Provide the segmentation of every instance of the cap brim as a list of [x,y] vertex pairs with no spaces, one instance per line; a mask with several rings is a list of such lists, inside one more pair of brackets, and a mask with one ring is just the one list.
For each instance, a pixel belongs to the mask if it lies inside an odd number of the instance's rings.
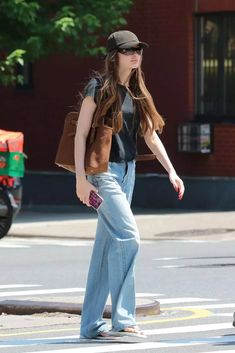
[[119,49],[120,48],[124,49],[132,47],[139,46],[143,48],[146,48],[150,46],[148,44],[144,42],[130,41],[124,44],[119,45]]

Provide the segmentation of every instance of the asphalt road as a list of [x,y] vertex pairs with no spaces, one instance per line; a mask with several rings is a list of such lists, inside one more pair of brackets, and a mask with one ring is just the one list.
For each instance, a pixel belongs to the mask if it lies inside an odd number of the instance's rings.
[[[235,269],[235,241],[214,240],[212,236],[209,240],[191,239],[185,240],[167,240],[143,241],[136,268],[137,296],[145,298],[155,298],[161,302],[161,314],[157,316],[138,317],[139,324],[148,337],[145,341],[135,342],[125,339],[115,342],[105,341],[79,341],[79,316],[58,313],[50,314],[38,314],[27,316],[0,315],[0,352],[9,353],[35,352],[48,353],[124,352],[179,353],[235,352],[235,329],[232,325],[232,316],[235,309],[235,283],[234,279]],[[91,240],[32,238],[15,238],[7,237],[0,241],[0,300],[13,299],[29,299],[40,298],[52,300],[58,300],[65,297],[75,298],[83,295],[88,264],[92,244]]]

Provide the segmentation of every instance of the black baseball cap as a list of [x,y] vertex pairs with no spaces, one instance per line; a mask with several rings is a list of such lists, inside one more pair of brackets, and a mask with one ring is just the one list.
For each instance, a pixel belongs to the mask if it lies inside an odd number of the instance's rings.
[[134,33],[127,30],[121,30],[113,33],[108,37],[107,42],[106,49],[107,47],[107,52],[120,48],[128,48],[133,47],[138,45],[139,46],[143,48],[149,46],[147,43],[139,41],[137,37]]

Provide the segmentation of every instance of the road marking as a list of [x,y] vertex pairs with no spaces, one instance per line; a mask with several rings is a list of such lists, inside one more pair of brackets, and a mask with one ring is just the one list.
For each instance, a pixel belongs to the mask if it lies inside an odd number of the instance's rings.
[[[104,345],[84,347],[80,347],[55,350],[49,350],[37,351],[37,353],[64,353],[66,350],[66,353],[106,353],[126,351],[132,351],[163,348],[181,347],[188,346],[195,346],[213,344],[231,344],[235,343],[235,338],[232,336],[222,337],[217,337],[205,338],[193,339],[171,340],[156,342],[150,342],[136,343],[132,345],[129,343],[119,343],[111,344],[104,346]],[[59,339],[54,341],[50,339],[47,342],[57,344],[65,343],[72,343],[70,342],[62,341]],[[84,340],[79,341],[74,343],[78,344],[79,342],[83,344]],[[92,339],[90,343],[95,342]],[[46,344],[47,340],[42,343]],[[85,343],[90,342],[86,340]],[[34,352],[27,352],[29,353],[35,353]],[[231,352],[235,352],[232,349]],[[9,347],[8,345],[4,347]],[[223,352],[228,352],[227,350]]]
[[82,240],[70,239],[72,240],[57,239],[45,238],[47,239],[37,238],[30,238],[32,239],[24,238],[11,238],[7,239],[1,240],[0,247],[7,247],[11,248],[16,247],[22,248],[20,247],[30,247],[33,245],[47,245],[66,246],[92,246],[94,242],[95,241],[89,240]]
[[25,242],[26,242],[32,245],[36,244],[37,245],[65,245],[84,246],[89,246],[93,245],[94,241],[90,240],[81,240],[71,239],[69,240],[48,238],[44,239],[40,238],[41,239],[35,238],[31,238],[33,239],[21,239],[18,241]]
[[18,291],[12,292],[0,292],[0,297],[21,296],[36,295],[55,294],[66,293],[70,293],[85,292],[85,288],[63,288],[59,289],[51,289],[33,290]]
[[199,261],[206,260],[213,260],[230,259],[234,259],[235,257],[235,256],[206,256],[208,257],[203,256],[200,256],[196,257],[171,257],[157,258],[153,258],[153,261],[164,261],[181,260],[201,260]]
[[162,296],[165,294],[157,293],[136,293],[136,298],[140,298],[151,297],[155,297],[153,298],[157,297]]
[[204,239],[199,240],[197,239],[185,239],[181,238],[175,239],[164,239],[163,237],[159,238],[157,238],[157,233],[156,235],[156,240],[159,240],[164,242],[173,243],[217,243],[222,241],[224,240],[218,239],[210,239],[212,240],[207,239],[203,240]]
[[214,313],[213,316],[226,317],[233,317],[233,313]]
[[205,240],[193,239],[189,240],[191,239],[180,239],[180,242],[185,243],[204,243],[209,242],[213,242],[216,240]]
[[[70,293],[85,292],[85,288],[61,288],[57,289],[51,289],[29,290],[22,291],[4,292],[0,292],[0,297],[8,297],[12,296],[14,297],[18,296],[39,295],[53,294]],[[199,298],[192,298],[188,297],[190,298],[169,298],[161,299],[161,304],[185,303],[189,303],[201,301],[213,301],[217,299]],[[157,297],[163,294],[145,293],[138,293],[137,292],[136,297]]]
[[30,248],[30,246],[26,245],[9,244],[0,243],[0,248]]
[[[26,336],[37,334],[51,333],[66,332],[70,332],[74,331],[78,332],[78,328],[77,327],[75,328],[68,328],[54,329],[42,330],[28,331],[12,333],[0,333],[0,337],[8,337],[21,336],[28,335]],[[1,349],[1,344],[0,347]]]
[[189,306],[194,309],[195,308],[211,309],[215,309],[230,308],[235,308],[235,303],[228,303],[224,304],[211,304],[201,305],[197,305]]
[[[19,291],[9,292],[0,292],[0,297],[11,296],[36,295],[40,294],[42,295],[46,294],[67,293],[85,292],[85,288],[64,288],[60,289],[47,289]],[[20,285],[0,285],[0,290],[3,289],[10,288],[31,287],[38,287],[43,285],[24,285],[18,284]],[[153,297],[163,296],[163,294],[157,293],[136,293],[136,298]]]
[[[40,245],[44,246],[45,245],[67,246],[67,247],[80,246],[82,247],[91,246],[94,244],[94,240],[82,240],[72,239],[66,240],[62,238],[61,239],[55,238],[54,239],[49,237],[41,238],[23,238],[19,238],[13,237],[15,238],[7,238],[1,241],[0,246],[0,247],[9,248],[30,248],[33,244],[33,246]],[[156,242],[154,241],[148,240],[144,240],[140,242],[143,244],[151,244]]]
[[[141,321],[140,323],[141,325],[145,324],[149,324],[167,322],[180,321],[191,320],[201,318],[205,318],[213,315],[214,314],[210,311],[201,309],[194,309],[188,308],[182,307],[184,308],[179,307],[176,307],[172,308],[165,308],[160,310],[163,311],[170,311],[174,310],[183,311],[188,311],[193,314],[188,316],[178,317],[162,319],[154,320]],[[151,331],[150,329],[149,333]]]
[[206,268],[211,267],[209,268],[218,267],[223,267],[227,266],[234,267],[235,265],[235,263],[227,263],[223,264],[219,263],[212,264],[206,263],[208,264],[204,264],[196,265],[198,264],[182,265],[161,265],[154,267],[157,268],[161,269],[176,268]]
[[[190,332],[198,332],[205,331],[222,330],[229,329],[229,328],[233,329],[231,322],[224,322],[217,324],[197,325],[172,327],[163,329],[158,328],[158,329],[143,330],[143,332],[150,336],[151,335],[159,334],[159,335],[179,333]],[[78,332],[78,328],[76,327],[74,328],[63,328],[39,330],[19,332],[13,333],[0,333],[0,337],[6,337],[25,336],[33,335],[54,333],[65,332],[74,332],[72,331]],[[144,322],[139,321],[141,322],[137,322],[138,325],[142,325],[150,323],[148,322],[144,323]],[[70,338],[73,337],[78,337],[76,336],[69,336]],[[64,337],[61,338],[68,338],[68,336]]]
[[154,258],[151,260],[156,261],[169,261],[182,259],[179,257],[165,257],[163,258]]
[[156,329],[144,330],[143,332],[147,335],[154,335],[158,334],[159,335],[175,333],[182,333],[199,332],[203,332],[221,330],[225,330],[231,328],[232,328],[232,326],[231,322],[229,323],[209,324],[196,325],[176,327],[172,327],[163,329]]
[[[194,325],[188,326],[173,327],[162,329],[157,329],[143,330],[144,333],[149,336],[154,335],[165,335],[178,333],[205,332],[210,331],[225,330],[233,328],[231,322],[227,323],[227,322],[223,323],[216,324]],[[77,328],[73,328],[75,329],[54,329],[38,331],[23,332],[11,334],[1,334],[0,337],[8,337],[15,336],[36,334],[58,332],[74,331],[78,331]],[[73,335],[71,336],[65,336],[51,337],[51,339],[65,339],[72,338],[74,339],[80,337],[77,335]],[[40,340],[46,340],[50,338],[48,338],[40,338]],[[37,338],[33,339],[31,340],[36,340]]]
[[189,267],[185,265],[158,265],[160,266],[156,266],[156,268],[163,268],[161,269],[168,268],[180,268]]
[[1,289],[16,288],[20,288],[35,287],[40,287],[43,285],[37,284],[11,284],[7,285],[0,285],[0,291]]
[[234,353],[235,352],[234,348],[233,350],[224,350],[216,351],[218,350],[214,351],[210,351],[204,352],[206,351],[200,353]]
[[48,226],[59,225],[65,225],[70,224],[68,225],[77,224],[81,224],[85,223],[86,224],[91,223],[96,223],[97,221],[97,219],[95,218],[93,219],[83,219],[63,220],[45,221],[46,220],[31,222],[23,222],[17,223],[15,222],[12,226],[11,230],[15,231],[15,230],[28,228],[33,227],[40,227],[47,228]]
[[161,299],[160,303],[162,304],[166,304],[181,303],[188,303],[195,302],[206,301],[204,302],[213,301],[217,301],[216,299],[204,298],[197,298],[188,297],[184,298],[169,298]]

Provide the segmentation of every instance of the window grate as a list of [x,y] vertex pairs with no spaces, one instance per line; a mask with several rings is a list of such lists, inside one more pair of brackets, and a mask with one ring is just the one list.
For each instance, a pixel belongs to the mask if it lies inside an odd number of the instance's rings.
[[198,153],[209,154],[213,152],[212,133],[212,128],[210,124],[190,123],[183,123],[178,126],[177,137],[178,135],[178,151],[183,152]]

